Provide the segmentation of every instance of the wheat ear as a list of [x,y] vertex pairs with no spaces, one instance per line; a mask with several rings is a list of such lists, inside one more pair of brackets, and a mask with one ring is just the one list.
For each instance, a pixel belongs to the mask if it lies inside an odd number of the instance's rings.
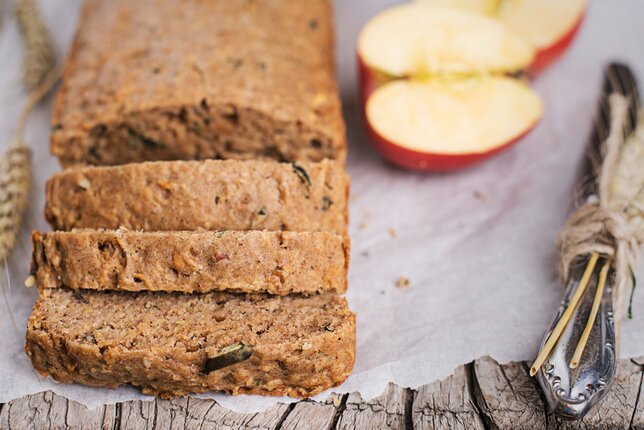
[[28,91],[34,90],[45,78],[48,73],[56,66],[57,58],[51,34],[44,22],[35,0],[17,0],[14,12],[25,44],[25,53],[23,57],[23,65],[22,78],[23,84]]
[[6,151],[0,159],[0,262],[4,263],[9,256],[14,247],[24,212],[27,208],[32,181],[31,162],[31,150],[26,146],[22,145],[13,147]]

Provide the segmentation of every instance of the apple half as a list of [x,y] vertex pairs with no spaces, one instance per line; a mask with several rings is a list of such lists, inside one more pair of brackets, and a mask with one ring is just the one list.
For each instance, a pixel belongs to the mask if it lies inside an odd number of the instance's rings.
[[512,77],[534,62],[535,51],[530,45],[495,19],[477,13],[416,3],[411,3],[388,9],[368,22],[359,36],[357,50],[361,95],[366,123],[380,153],[391,162],[406,168],[421,170],[450,170],[471,165],[488,157],[507,147],[533,128],[541,117],[543,108],[540,98],[522,81]]
[[421,3],[457,8],[485,14],[497,19],[533,46],[537,52],[534,62],[530,67],[530,73],[536,73],[543,70],[553,62],[570,46],[582,23],[587,6],[587,0],[416,0]]
[[483,15],[449,8],[415,3],[408,3],[388,9],[371,19],[361,31],[357,43],[359,71],[364,101],[377,86],[394,78],[440,75],[469,75],[481,73],[515,74],[524,70],[535,59],[535,50],[528,44],[496,20]]
[[398,80],[380,87],[370,96],[366,105],[366,115],[369,131],[379,151],[392,162],[407,169],[445,171],[472,165],[500,151],[518,140],[536,125],[542,114],[543,109],[541,99],[521,81],[506,77],[485,76],[461,79]]

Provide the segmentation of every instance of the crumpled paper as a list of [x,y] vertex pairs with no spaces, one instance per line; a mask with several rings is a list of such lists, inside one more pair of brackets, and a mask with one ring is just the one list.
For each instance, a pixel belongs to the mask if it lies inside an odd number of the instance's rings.
[[[359,391],[366,400],[381,394],[389,381],[414,388],[448,376],[456,366],[487,354],[502,362],[532,359],[561,298],[563,289],[558,280],[554,241],[571,208],[573,190],[599,92],[603,65],[614,58],[628,61],[644,82],[644,60],[639,43],[644,37],[644,29],[635,18],[644,14],[644,4],[635,0],[592,3],[579,37],[567,55],[532,83],[545,100],[545,115],[538,127],[517,145],[480,166],[451,174],[422,174],[403,171],[383,163],[369,144],[358,108],[354,58],[357,33],[366,20],[393,1],[356,0],[336,3],[338,69],[345,109],[350,147],[348,170],[352,177],[351,212],[352,255],[348,301],[357,315],[357,358],[352,375],[336,392]],[[43,218],[45,180],[60,167],[47,151],[51,98],[32,115],[27,130],[27,141],[35,151],[35,188],[23,231],[23,237],[9,263],[11,288],[3,290],[0,306],[0,402],[48,389],[93,408],[104,403],[147,398],[131,387],[113,390],[55,383],[36,374],[23,351],[26,320],[37,295],[35,290],[23,288],[30,258],[29,232],[34,229],[49,229]],[[21,46],[16,27],[7,14],[0,36],[0,54],[4,64],[0,71],[0,148],[7,148],[24,96],[19,84]],[[50,0],[41,2],[61,52],[65,52],[73,35],[80,0]],[[634,318],[622,323],[621,357],[644,355],[644,292],[635,292]],[[256,411],[288,399],[253,396],[229,396],[215,393],[199,396],[214,398],[224,406],[240,411]],[[407,288],[395,287],[400,276],[411,280]],[[330,393],[322,393],[317,399],[326,399]]]

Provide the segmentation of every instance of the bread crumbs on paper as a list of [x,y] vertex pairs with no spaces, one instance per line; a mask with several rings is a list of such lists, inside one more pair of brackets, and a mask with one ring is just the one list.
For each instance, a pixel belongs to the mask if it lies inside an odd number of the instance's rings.
[[364,210],[363,211],[363,218],[362,222],[357,227],[361,230],[366,230],[369,226],[368,221],[371,220],[373,213],[366,209]]
[[411,283],[410,279],[404,276],[400,276],[397,281],[396,284],[396,288],[402,289],[405,288],[409,287],[411,284]]

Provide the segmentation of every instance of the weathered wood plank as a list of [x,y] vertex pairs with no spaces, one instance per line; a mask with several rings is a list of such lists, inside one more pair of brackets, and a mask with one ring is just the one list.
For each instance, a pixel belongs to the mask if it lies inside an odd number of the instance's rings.
[[526,429],[535,430],[547,429],[551,416],[544,410],[545,406],[539,393],[535,379],[530,377],[525,368],[524,363],[511,363],[501,366],[488,356],[475,361],[473,367],[472,382],[477,404],[489,428],[497,429],[510,428],[518,430]]
[[155,402],[155,413],[154,430],[180,430],[185,429],[188,420],[189,404],[195,399],[185,398],[170,400],[157,399]]
[[459,366],[451,376],[442,381],[438,381],[421,387],[414,398],[412,409],[412,420],[414,429],[428,430],[439,429],[459,430],[476,429],[485,429],[484,423],[480,415],[471,391],[471,386],[466,366]]
[[474,367],[476,380],[474,385],[477,402],[489,427],[493,429],[567,429],[628,429],[634,415],[642,374],[641,367],[627,360],[623,360],[613,386],[602,402],[595,407],[583,420],[575,421],[561,420],[546,410],[535,380],[529,377],[527,363],[509,363],[502,366],[487,356],[476,361]]
[[181,398],[171,400],[157,399],[150,401],[134,401],[121,404],[119,418],[118,422],[121,429],[144,430],[173,430],[184,429],[187,427],[188,415],[188,406],[190,402],[194,402],[198,399]]
[[640,374],[639,389],[637,399],[630,426],[631,429],[635,429],[644,430],[644,359],[637,360],[632,360],[632,363],[640,367]]
[[289,409],[289,405],[280,404],[263,412],[246,414],[230,411],[222,407],[213,400],[193,398],[179,398],[170,400],[157,399],[153,401],[135,401],[122,403],[117,428],[131,430],[165,430],[214,428],[219,429],[255,429],[270,430],[277,429],[282,422]]
[[584,429],[608,430],[611,429],[628,429],[636,412],[636,406],[638,395],[641,389],[642,367],[629,360],[622,360],[612,388],[606,395],[602,401],[585,417],[579,421],[561,421],[559,428],[563,430]]
[[155,402],[136,400],[120,404],[120,412],[118,424],[121,430],[151,430],[154,428],[155,408]]
[[342,396],[338,396],[337,407],[333,402],[327,403],[318,403],[310,401],[303,401],[296,404],[286,417],[281,427],[281,430],[323,430],[332,429],[335,421],[335,417],[338,412],[341,405],[340,400]]
[[339,396],[322,403],[305,401],[290,405],[280,404],[263,412],[246,414],[229,411],[212,400],[193,398],[183,398],[170,400],[132,401],[90,410],[80,404],[50,392],[39,393],[17,399],[0,406],[0,430],[33,429],[146,429],[163,430],[224,429],[302,430],[311,429],[532,429],[644,429],[644,358],[633,360],[623,360],[613,388],[604,400],[587,417],[579,421],[564,421],[545,411],[545,404],[534,379],[528,376],[526,363],[513,363],[502,365],[487,357],[458,368],[449,378],[422,387],[416,392],[390,384],[381,396],[366,402],[356,393]]
[[102,406],[94,410],[88,410],[85,406],[48,391],[27,396],[15,400],[5,405],[0,413],[0,429],[77,429],[81,430],[88,429],[113,429],[115,421],[115,405]]
[[[116,416],[116,405],[113,404],[101,406],[93,410],[89,410],[83,405],[77,402],[71,400],[67,400],[67,409],[66,420],[70,429],[87,430],[93,430],[97,429],[108,430],[113,430]],[[51,393],[53,396],[62,397]]]
[[412,392],[404,389],[394,384],[390,383],[383,394],[367,402],[363,401],[359,393],[352,393],[348,395],[345,407],[338,421],[336,428],[340,430],[363,429],[372,429],[376,430],[383,429],[405,429],[405,408],[408,403],[407,400]]

